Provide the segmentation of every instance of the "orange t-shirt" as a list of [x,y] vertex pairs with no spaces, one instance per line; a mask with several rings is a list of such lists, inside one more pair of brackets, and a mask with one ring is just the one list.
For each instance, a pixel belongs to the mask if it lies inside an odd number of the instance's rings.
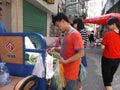
[[104,48],[103,56],[107,58],[114,59],[120,58],[120,35],[112,30],[112,31],[107,32],[104,36],[102,42],[103,45],[105,45],[105,50]]
[[[61,51],[61,56],[66,60],[71,57],[75,54],[80,50],[83,50],[84,48],[84,47],[81,34],[76,30],[73,29],[73,30],[67,33],[64,37],[64,38]],[[65,64],[63,65],[64,69],[64,75],[66,79],[73,80],[77,80],[79,71],[80,62],[80,58],[79,58],[73,62],[69,63],[70,64]]]

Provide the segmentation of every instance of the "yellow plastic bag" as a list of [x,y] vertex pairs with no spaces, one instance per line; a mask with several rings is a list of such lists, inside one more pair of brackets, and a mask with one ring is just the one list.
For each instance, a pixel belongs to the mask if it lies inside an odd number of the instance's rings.
[[63,89],[64,87],[65,89],[66,84],[64,76],[64,72],[63,65],[61,64],[59,64],[59,69],[62,82]]

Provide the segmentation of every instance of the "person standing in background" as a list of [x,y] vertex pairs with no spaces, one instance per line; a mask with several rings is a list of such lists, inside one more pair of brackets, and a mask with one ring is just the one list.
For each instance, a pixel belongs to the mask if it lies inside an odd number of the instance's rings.
[[[80,19],[80,18],[76,19],[73,21],[73,27],[79,31],[82,37],[82,39],[84,43],[84,48],[86,48],[87,45],[87,41],[88,41],[88,35],[86,29],[85,30],[84,23],[82,22],[82,19]],[[82,57],[82,64],[86,67],[87,67],[87,59],[86,59],[86,55],[84,54],[84,56]],[[80,90],[80,88],[82,88],[81,81],[80,80],[78,80],[78,87],[77,87],[77,90]],[[81,90],[82,90],[82,89]]]
[[[5,27],[1,21],[0,23],[0,33],[5,33],[6,31]],[[0,6],[0,20],[1,20],[3,15],[2,12],[2,8]]]
[[94,45],[94,31],[91,31],[90,35],[89,35],[90,47],[93,47]]
[[103,54],[101,62],[102,74],[104,84],[105,88],[104,90],[113,90],[112,85],[113,78],[116,71],[120,63],[120,24],[118,18],[114,17],[113,17],[109,19],[108,19],[107,23],[109,31],[105,33],[104,37],[103,38],[101,43],[101,47],[103,50]]
[[[84,48],[86,48],[88,39],[88,35],[86,30],[84,26],[84,24],[82,20],[83,19],[77,18],[79,19],[75,19],[73,22],[73,27],[79,31],[82,36],[84,44]],[[85,64],[85,66],[86,66],[86,65]]]
[[64,36],[63,41],[61,47],[61,48],[62,49],[58,50],[58,48],[52,48],[52,50],[51,51],[60,51],[61,54],[61,58],[60,56],[59,61],[62,65],[63,64],[64,71],[64,75],[66,83],[66,85],[65,90],[76,90],[77,86],[77,82],[79,71],[79,65],[81,61],[81,59],[80,58],[84,56],[84,47],[82,39],[82,37],[78,31],[71,26],[67,17],[67,16],[62,13],[58,13],[53,19],[53,23],[57,26],[62,33],[64,33]]

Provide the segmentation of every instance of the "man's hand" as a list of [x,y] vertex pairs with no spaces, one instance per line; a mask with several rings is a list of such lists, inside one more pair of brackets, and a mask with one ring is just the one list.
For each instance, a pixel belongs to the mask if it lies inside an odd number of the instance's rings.
[[62,64],[67,64],[67,61],[65,60],[61,57],[59,57],[59,62]]
[[61,53],[60,52],[61,48],[54,47],[50,48],[46,51],[51,55],[55,52]]
[[48,54],[52,55],[55,51],[55,47],[51,47],[53,48],[50,48],[47,50]]

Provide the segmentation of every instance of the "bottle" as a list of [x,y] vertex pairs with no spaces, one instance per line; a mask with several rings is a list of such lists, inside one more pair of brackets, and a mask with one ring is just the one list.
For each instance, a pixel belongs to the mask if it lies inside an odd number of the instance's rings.
[[1,62],[0,63],[0,84],[2,85],[6,85],[10,83],[10,77],[7,67],[6,68],[5,63]]

